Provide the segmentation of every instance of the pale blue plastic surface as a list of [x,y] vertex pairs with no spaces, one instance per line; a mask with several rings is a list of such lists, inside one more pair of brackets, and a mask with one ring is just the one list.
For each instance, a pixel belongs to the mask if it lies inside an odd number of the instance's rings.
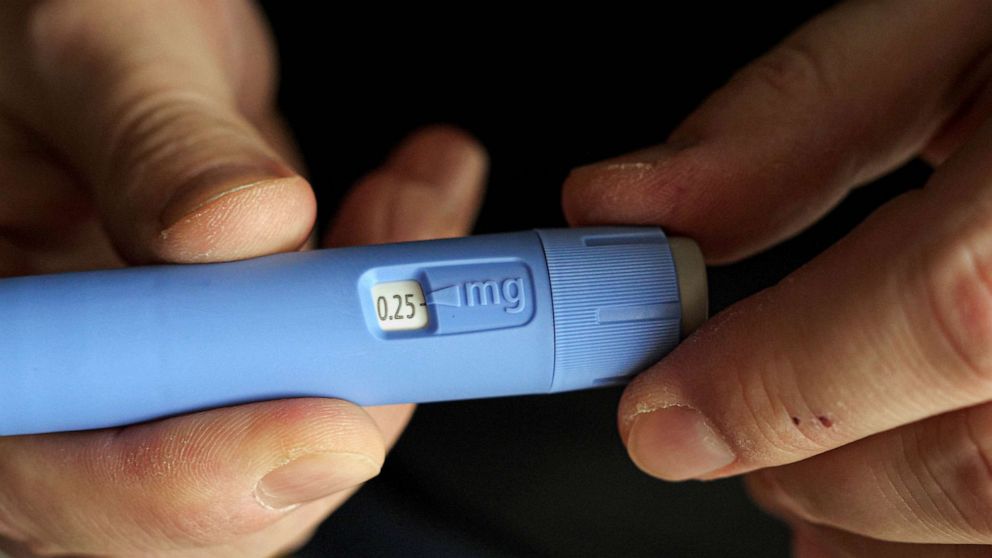
[[677,345],[680,339],[681,305],[674,262],[664,234],[658,229],[614,229],[567,229],[538,231],[544,245],[552,285],[556,343],[555,372],[552,391],[563,391],[624,382],[633,374],[655,362]]
[[[445,240],[284,254],[235,263],[152,267],[7,279],[0,282],[0,435],[88,429],[123,425],[192,411],[252,401],[303,396],[341,397],[364,405],[448,400],[579,389],[613,383],[633,374],[672,348],[678,341],[679,309],[672,260],[660,230],[620,228],[525,232]],[[419,280],[428,301],[429,325],[422,330],[383,332],[378,327],[370,289],[374,283],[411,279]]]

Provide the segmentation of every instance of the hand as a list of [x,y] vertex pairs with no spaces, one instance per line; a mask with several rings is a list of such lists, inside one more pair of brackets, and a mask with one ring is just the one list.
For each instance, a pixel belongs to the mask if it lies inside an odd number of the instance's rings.
[[[223,261],[306,247],[313,225],[316,205],[273,103],[274,55],[261,17],[248,2],[220,2],[103,0],[90,2],[58,1],[7,3],[0,10],[0,276],[120,266],[126,263]],[[0,548],[13,555],[264,556],[297,546],[365,480],[377,474],[385,454],[409,419],[412,405],[364,409],[341,400],[296,399],[221,409],[120,429],[0,439]],[[363,180],[345,202],[326,242],[333,245],[410,240],[466,233],[479,205],[486,156],[475,142],[456,130],[434,127],[409,137],[381,168]],[[409,209],[408,219],[390,219],[397,206]]]
[[774,287],[730,307],[626,388],[619,408],[619,429],[634,462],[648,473],[664,479],[713,478],[749,473],[749,486],[758,501],[795,526],[797,555],[986,556],[992,535],[992,123],[992,4],[982,1],[885,0],[846,2],[812,21],[732,79],[679,127],[667,144],[575,170],[567,180],[563,204],[573,225],[612,223],[659,224],[671,232],[696,238],[711,262],[733,261],[779,242],[811,224],[853,188],[919,155],[937,167],[926,187],[892,200],[836,245]]

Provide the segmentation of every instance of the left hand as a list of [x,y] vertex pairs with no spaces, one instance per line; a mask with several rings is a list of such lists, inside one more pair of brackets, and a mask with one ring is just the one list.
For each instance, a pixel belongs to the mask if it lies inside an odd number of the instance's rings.
[[[40,0],[0,3],[0,277],[116,267],[142,263],[191,263],[228,261],[311,247],[316,207],[311,187],[299,171],[299,158],[275,105],[275,53],[258,7],[248,1],[108,0],[85,2]],[[208,410],[120,428],[0,438],[0,554],[15,556],[268,556],[291,550],[306,541],[318,525],[378,469],[413,412],[411,404],[363,408],[338,398],[295,398]],[[325,241],[334,246],[427,239],[468,233],[481,201],[486,165],[484,149],[464,132],[441,126],[418,131],[402,142],[385,163],[360,181],[342,205]],[[10,325],[0,309],[0,332]]]
[[660,224],[670,232],[695,238],[712,263],[742,258],[793,235],[815,221],[850,190],[919,155],[937,166],[927,187],[892,200],[841,241],[781,283],[729,308],[626,388],[619,408],[619,427],[633,462],[651,475],[671,480],[716,478],[749,473],[749,487],[759,503],[785,518],[796,530],[795,552],[801,556],[986,556],[992,543],[992,120],[992,4],[984,1],[887,0],[846,2],[817,18],[736,76],[683,123],[666,145],[575,170],[566,182],[564,206],[572,224]]

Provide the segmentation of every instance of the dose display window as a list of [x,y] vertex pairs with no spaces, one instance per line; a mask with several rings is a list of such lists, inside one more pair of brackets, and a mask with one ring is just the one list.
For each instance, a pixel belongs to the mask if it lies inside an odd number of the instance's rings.
[[419,282],[412,280],[380,283],[372,286],[371,292],[372,300],[379,326],[382,331],[397,331],[422,329],[428,327],[428,314],[425,298]]

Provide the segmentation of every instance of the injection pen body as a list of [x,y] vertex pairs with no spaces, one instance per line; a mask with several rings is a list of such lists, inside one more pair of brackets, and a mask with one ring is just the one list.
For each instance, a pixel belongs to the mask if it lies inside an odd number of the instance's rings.
[[448,400],[583,389],[623,381],[673,349],[683,333],[705,317],[705,275],[695,245],[677,250],[657,227],[543,230],[431,241],[282,254],[233,263],[159,266],[7,279],[0,284],[0,436],[118,426],[186,412],[253,401],[304,396],[338,397],[365,405]]

